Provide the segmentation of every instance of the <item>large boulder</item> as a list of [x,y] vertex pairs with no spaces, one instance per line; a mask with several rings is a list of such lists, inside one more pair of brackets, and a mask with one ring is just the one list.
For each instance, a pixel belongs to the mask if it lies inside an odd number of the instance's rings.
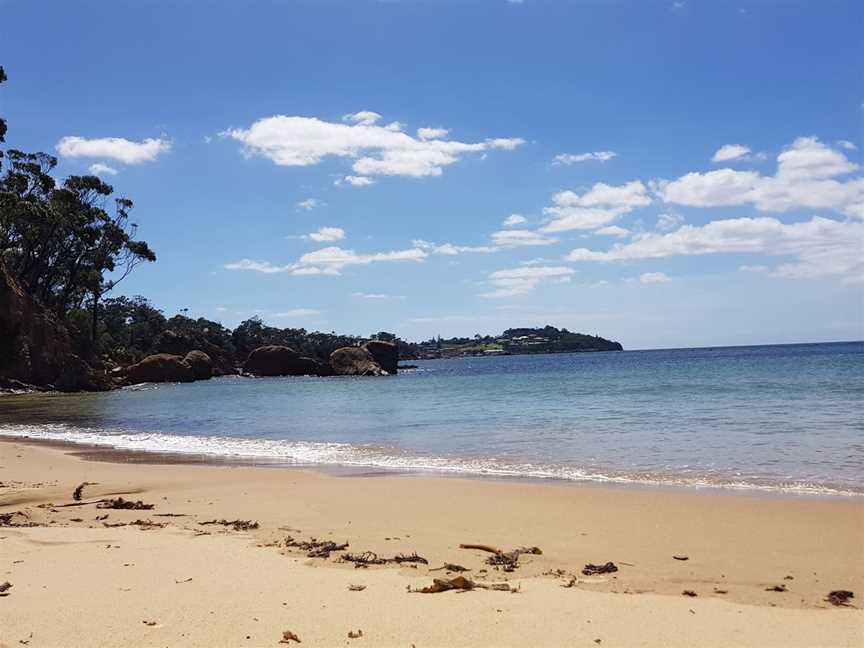
[[195,381],[195,375],[191,366],[181,356],[163,353],[148,356],[139,362],[127,368],[126,374],[129,383],[135,384],[149,382],[191,382]]
[[286,346],[270,345],[257,348],[251,352],[243,367],[244,373],[259,376],[291,376],[318,375],[322,373],[320,363],[311,358],[301,356],[293,349]]
[[384,371],[395,375],[398,371],[398,366],[399,354],[398,347],[395,343],[377,340],[371,340],[363,345],[363,348],[367,350],[372,356],[375,361]]
[[379,376],[388,374],[375,360],[370,351],[362,347],[343,347],[332,352],[329,359],[329,363],[335,375]]
[[192,369],[195,380],[206,380],[211,378],[214,374],[214,364],[209,355],[199,350],[193,350],[185,355],[184,360]]
[[159,333],[153,341],[152,347],[158,354],[167,354],[183,356],[193,350],[193,344],[187,335],[175,331],[170,329],[166,329]]

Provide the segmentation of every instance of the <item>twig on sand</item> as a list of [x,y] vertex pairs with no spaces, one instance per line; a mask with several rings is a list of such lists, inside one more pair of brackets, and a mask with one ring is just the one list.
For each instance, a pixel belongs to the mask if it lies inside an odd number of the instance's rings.
[[140,510],[149,510],[153,509],[155,505],[151,504],[146,504],[139,500],[137,501],[125,500],[122,496],[114,499],[101,500],[101,502],[97,504],[97,508],[104,509]]
[[488,552],[493,554],[485,562],[490,565],[501,567],[504,571],[511,572],[515,570],[518,566],[519,555],[526,554],[542,555],[542,550],[537,547],[521,547],[509,552],[505,552],[491,545],[462,543],[458,546],[463,549],[473,549]]

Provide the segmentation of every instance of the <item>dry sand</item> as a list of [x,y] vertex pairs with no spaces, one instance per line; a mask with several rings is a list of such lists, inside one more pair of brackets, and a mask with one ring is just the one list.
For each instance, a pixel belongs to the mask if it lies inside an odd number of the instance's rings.
[[[850,646],[864,646],[864,503],[857,500],[774,497],[665,490],[610,489],[529,483],[403,476],[341,477],[288,469],[195,465],[88,462],[55,447],[6,440],[0,443],[0,514],[18,512],[11,523],[31,522],[40,526],[0,526],[0,581],[13,583],[0,602],[0,646],[278,646],[284,630],[295,632],[304,645],[323,646]],[[283,546],[287,536],[348,542],[350,552],[372,551],[382,558],[415,552],[430,562],[355,569],[335,552],[328,558],[308,558],[301,550]],[[508,583],[517,593],[483,590],[426,594],[408,592],[456,575],[434,570],[446,561],[470,568],[464,575],[480,583]],[[484,563],[491,553],[459,548],[460,543],[485,543],[505,549],[540,546],[543,555],[522,554],[517,570],[506,573]],[[83,489],[83,502],[118,496],[154,504],[154,510],[102,510],[91,504],[70,507],[73,489],[82,482],[98,482]],[[222,518],[258,521],[260,528],[246,532],[199,522]],[[823,601],[829,590],[854,590],[853,608],[837,608]],[[582,576],[584,564],[614,561],[620,571],[602,576]],[[104,526],[138,520],[157,522],[165,527]],[[778,584],[788,591],[765,591]]]

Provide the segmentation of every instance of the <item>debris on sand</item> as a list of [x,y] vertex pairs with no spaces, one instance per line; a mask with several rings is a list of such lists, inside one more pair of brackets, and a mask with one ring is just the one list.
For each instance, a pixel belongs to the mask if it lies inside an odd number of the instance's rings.
[[314,537],[307,541],[297,541],[292,536],[288,536],[285,541],[285,546],[296,548],[306,552],[307,557],[314,558],[329,558],[330,554],[335,551],[343,551],[350,545],[346,542],[341,544],[331,541],[319,541]]
[[151,627],[156,625],[158,623],[154,620],[143,620],[142,622],[144,625],[151,626]]
[[854,594],[852,591],[844,590],[834,590],[829,593],[824,600],[836,606],[840,606],[851,607],[850,599],[854,598]]
[[10,582],[6,581],[0,585],[0,597],[4,597],[10,594],[9,590],[14,586]]
[[341,559],[346,562],[353,562],[356,568],[366,568],[370,565],[382,565],[387,563],[388,559],[378,557],[376,553],[369,551],[358,554],[346,553],[341,556]]
[[164,523],[154,522],[150,520],[142,520],[138,519],[130,523],[130,525],[137,526],[142,530],[148,530],[158,528],[162,528],[166,525]]
[[154,504],[146,504],[141,501],[136,501],[126,500],[122,497],[117,497],[119,498],[103,500],[97,503],[97,508],[102,509],[142,510],[150,510],[154,508]]
[[697,597],[698,595],[695,591],[691,590],[684,590],[683,592],[682,590],[682,595],[690,597]]
[[469,591],[476,589],[483,589],[499,591],[514,591],[508,583],[479,583],[466,578],[462,576],[457,576],[451,579],[433,579],[433,584],[418,590],[411,590],[409,587],[409,592],[424,593],[438,593],[453,590]]
[[198,525],[220,525],[228,527],[230,526],[234,531],[246,531],[258,529],[260,524],[256,521],[246,520],[230,520],[221,519],[217,520],[216,519],[208,521],[199,522]]
[[289,630],[285,630],[283,633],[282,638],[279,643],[288,644],[292,642],[301,643],[300,637],[293,632]]
[[94,482],[85,482],[80,483],[74,490],[72,496],[74,501],[80,501],[82,496],[83,490],[86,486],[93,485],[97,484]]
[[399,554],[392,559],[392,561],[398,564],[407,563],[419,563],[428,565],[428,560],[423,557],[418,555],[415,551],[408,555]]
[[454,572],[459,573],[464,572],[471,571],[470,568],[467,568],[458,564],[450,563],[445,562],[442,567],[431,569],[428,571],[436,571],[445,570],[449,572]]
[[7,513],[0,514],[0,527],[30,527],[45,526],[33,521],[27,513],[22,511],[16,511]]
[[458,546],[463,549],[471,549],[483,551],[494,554],[485,560],[485,563],[500,568],[507,572],[513,572],[518,566],[519,555],[525,554],[542,555],[542,550],[537,547],[521,547],[509,552],[505,552],[491,545],[479,544],[469,544],[463,543]]
[[349,591],[353,591],[357,592],[365,590],[367,586],[365,585],[361,585],[349,584],[348,589]]
[[619,568],[611,561],[601,565],[597,565],[589,563],[582,569],[582,575],[590,575],[603,574],[617,572]]
[[765,591],[776,592],[786,592],[788,591],[785,585],[781,584],[782,585],[776,585],[771,587],[765,588]]
[[689,560],[689,556],[683,555],[673,555],[673,559],[680,561],[685,561]]
[[348,638],[353,639],[355,639],[363,637],[363,633],[361,629],[357,631],[349,631],[348,634]]

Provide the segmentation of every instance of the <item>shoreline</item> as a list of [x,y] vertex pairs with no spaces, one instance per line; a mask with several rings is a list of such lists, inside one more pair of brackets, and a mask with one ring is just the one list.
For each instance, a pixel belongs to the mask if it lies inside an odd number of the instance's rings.
[[738,495],[751,497],[855,500],[864,497],[864,491],[805,489],[797,487],[784,488],[771,485],[762,486],[750,484],[737,485],[722,483],[677,483],[672,481],[628,479],[612,477],[605,479],[588,477],[581,479],[552,476],[542,476],[509,472],[450,470],[444,468],[383,466],[377,464],[308,462],[304,463],[242,455],[220,455],[213,453],[151,450],[132,448],[119,448],[113,445],[20,435],[0,434],[0,442],[24,442],[67,450],[73,455],[89,461],[113,463],[130,463],[146,465],[204,465],[301,470],[342,477],[366,476],[387,477],[412,477],[436,479],[456,479],[554,485],[562,487],[582,487],[620,490],[642,490],[664,492],[677,492],[710,495]]
[[[295,631],[307,645],[342,645],[349,630],[363,629],[366,646],[590,645],[597,638],[605,645],[857,645],[864,627],[861,599],[864,588],[864,502],[848,499],[780,498],[596,487],[574,488],[558,484],[416,476],[400,480],[328,475],[310,470],[204,464],[155,464],[91,461],[57,446],[4,439],[0,441],[0,514],[20,512],[19,520],[39,526],[0,526],[0,580],[14,584],[9,596],[0,599],[0,647],[32,636],[31,646],[140,645],[276,645],[283,629]],[[474,583],[502,583],[518,592],[408,593],[459,574],[435,570],[446,562],[464,565]],[[487,543],[503,549],[538,546],[543,553],[520,555],[517,570],[508,573],[486,564],[489,553],[459,548],[460,543]],[[429,562],[356,568],[339,557],[346,551],[387,557],[417,554]],[[299,542],[318,538],[350,545],[326,558],[312,558],[285,543],[288,536]],[[155,505],[153,510],[97,510],[95,501],[118,496]],[[823,601],[829,590],[855,591],[854,608],[836,608]],[[204,523],[215,519],[255,521],[259,528],[242,531]],[[583,566],[613,561],[618,572],[585,577]],[[81,505],[73,505],[72,490],[85,481]]]

